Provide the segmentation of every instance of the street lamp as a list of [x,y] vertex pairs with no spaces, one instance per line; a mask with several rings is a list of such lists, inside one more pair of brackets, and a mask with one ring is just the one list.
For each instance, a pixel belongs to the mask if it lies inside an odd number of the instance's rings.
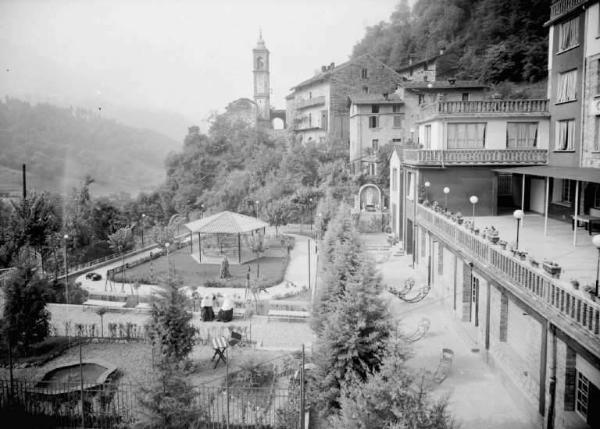
[[520,223],[522,219],[523,219],[525,214],[522,210],[516,210],[513,212],[513,216],[517,221],[516,244],[516,250],[518,250],[519,246],[519,241]]
[[475,225],[474,221],[475,213],[475,207],[478,202],[478,197],[474,195],[472,195],[469,199],[470,202],[473,206],[472,217],[472,221],[473,229]]
[[450,188],[448,187],[444,187],[443,190],[444,195],[445,199],[445,208],[447,212],[448,206],[447,202],[448,200],[448,195],[450,191]]
[[167,260],[168,275],[169,281],[170,279],[170,267],[169,250],[170,244],[171,243],[167,242],[165,244]]
[[431,185],[432,184],[428,181],[427,180],[424,184],[425,190],[425,198],[428,202],[429,200],[428,195],[429,189]]
[[597,269],[595,287],[595,295],[598,296],[599,291],[599,287],[600,265],[600,234],[596,234],[592,239],[592,244],[597,248],[598,252],[598,256]]
[[64,257],[65,279],[65,300],[66,304],[69,304],[68,280],[68,272],[67,251],[67,240],[69,239],[69,235],[65,234],[63,238],[64,238]]
[[310,199],[309,197],[310,215],[310,229],[312,232],[313,228],[313,213],[312,215],[313,209],[313,201],[312,196]]
[[142,247],[144,247],[144,227],[146,215],[144,214],[142,214],[141,217],[141,237]]

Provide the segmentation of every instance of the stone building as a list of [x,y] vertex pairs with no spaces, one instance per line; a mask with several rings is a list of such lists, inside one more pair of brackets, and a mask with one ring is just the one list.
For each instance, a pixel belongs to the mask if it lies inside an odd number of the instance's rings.
[[370,55],[366,54],[336,66],[334,63],[322,67],[319,73],[293,87],[290,94],[286,97],[287,105],[287,116],[290,128],[300,142],[336,140],[349,144],[349,113],[348,96],[355,94],[375,94],[392,93],[401,81],[400,76],[392,69]]
[[[437,102],[431,111],[426,106],[418,123],[419,138],[424,148],[404,150],[391,164],[391,189],[404,193],[403,210],[406,215],[402,239],[418,270],[425,274],[433,291],[456,318],[473,345],[491,366],[502,373],[508,384],[529,408],[538,427],[563,429],[600,428],[600,306],[596,288],[599,251],[591,241],[600,224],[600,146],[600,112],[596,105],[596,97],[600,92],[600,44],[599,39],[600,5],[598,1],[559,0],[552,3],[550,11],[548,100],[508,100]],[[500,210],[500,188],[506,188],[508,214]],[[464,136],[468,149],[460,149],[455,146]],[[405,171],[403,179],[393,172],[394,167]],[[479,193],[474,203],[469,200],[470,192]],[[437,201],[440,207],[434,208],[424,200]],[[462,219],[456,216],[457,211],[463,211]],[[488,189],[475,189],[483,183]]]

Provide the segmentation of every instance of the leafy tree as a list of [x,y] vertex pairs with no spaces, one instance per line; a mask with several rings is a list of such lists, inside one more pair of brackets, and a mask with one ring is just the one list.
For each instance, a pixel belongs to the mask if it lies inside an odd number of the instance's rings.
[[278,235],[278,227],[287,223],[290,218],[293,211],[293,208],[291,204],[288,200],[277,200],[271,202],[267,204],[265,212],[267,220],[270,224],[275,226],[276,230],[276,235]]
[[260,276],[260,258],[262,254],[265,250],[264,243],[264,236],[258,233],[256,233],[248,238],[248,243],[251,250],[255,256],[256,260],[257,268],[257,278],[261,277]]
[[30,345],[37,343],[45,339],[48,335],[50,314],[46,309],[47,295],[49,284],[47,280],[39,275],[32,266],[19,266],[11,275],[9,279],[5,284],[3,291],[4,295],[4,309],[1,324],[2,335],[8,338],[13,346],[17,347],[18,351],[26,351]]
[[383,360],[379,371],[370,372],[365,381],[354,380],[343,387],[340,401],[341,407],[340,412],[331,419],[331,426],[337,429],[384,428],[431,429],[451,429],[456,427],[453,420],[447,410],[447,401],[443,399],[439,400],[432,400],[429,396],[429,392],[424,378],[415,374],[405,366],[405,362],[409,355],[408,351],[400,344],[396,344],[390,347]]
[[108,235],[108,240],[110,248],[121,255],[122,269],[121,267],[122,275],[122,290],[123,292],[125,279],[124,272],[125,263],[124,262],[124,256],[126,251],[131,249],[134,245],[133,233],[131,227],[125,227],[118,229],[115,233]]
[[155,226],[152,230],[151,235],[153,240],[160,248],[164,249],[167,243],[172,244],[175,240],[175,231],[173,227],[165,226]]

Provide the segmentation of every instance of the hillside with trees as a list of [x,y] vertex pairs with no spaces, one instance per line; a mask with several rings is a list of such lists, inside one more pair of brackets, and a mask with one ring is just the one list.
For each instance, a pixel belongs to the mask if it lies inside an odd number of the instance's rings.
[[367,28],[365,36],[354,46],[352,57],[369,53],[395,69],[407,64],[411,54],[416,61],[437,55],[441,49],[445,49],[444,66],[448,73],[460,79],[479,79],[493,84],[504,81],[519,82],[534,82],[545,78],[547,71],[547,44],[548,30],[542,26],[549,18],[550,0],[417,0],[411,10],[407,0],[401,0],[387,22],[382,22]]
[[[11,179],[20,178],[18,174],[10,174],[26,163],[32,179],[32,187],[42,190],[61,192],[68,191],[88,174],[95,178],[95,192],[102,194],[125,192],[136,193],[155,189],[164,179],[164,159],[169,152],[180,147],[180,143],[153,131],[132,128],[102,117],[101,113],[75,108],[61,108],[47,104],[32,104],[15,99],[7,98],[0,103],[0,170],[2,177]],[[3,188],[10,186],[18,188],[20,183],[3,183]]]

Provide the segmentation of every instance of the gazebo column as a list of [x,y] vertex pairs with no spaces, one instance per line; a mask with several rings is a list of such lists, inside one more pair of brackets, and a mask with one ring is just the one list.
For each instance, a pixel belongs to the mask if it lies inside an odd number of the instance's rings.
[[239,232],[238,235],[238,263],[241,264],[241,237]]
[[198,241],[199,257],[199,262],[203,261],[202,260],[201,255],[201,233],[198,233]]

